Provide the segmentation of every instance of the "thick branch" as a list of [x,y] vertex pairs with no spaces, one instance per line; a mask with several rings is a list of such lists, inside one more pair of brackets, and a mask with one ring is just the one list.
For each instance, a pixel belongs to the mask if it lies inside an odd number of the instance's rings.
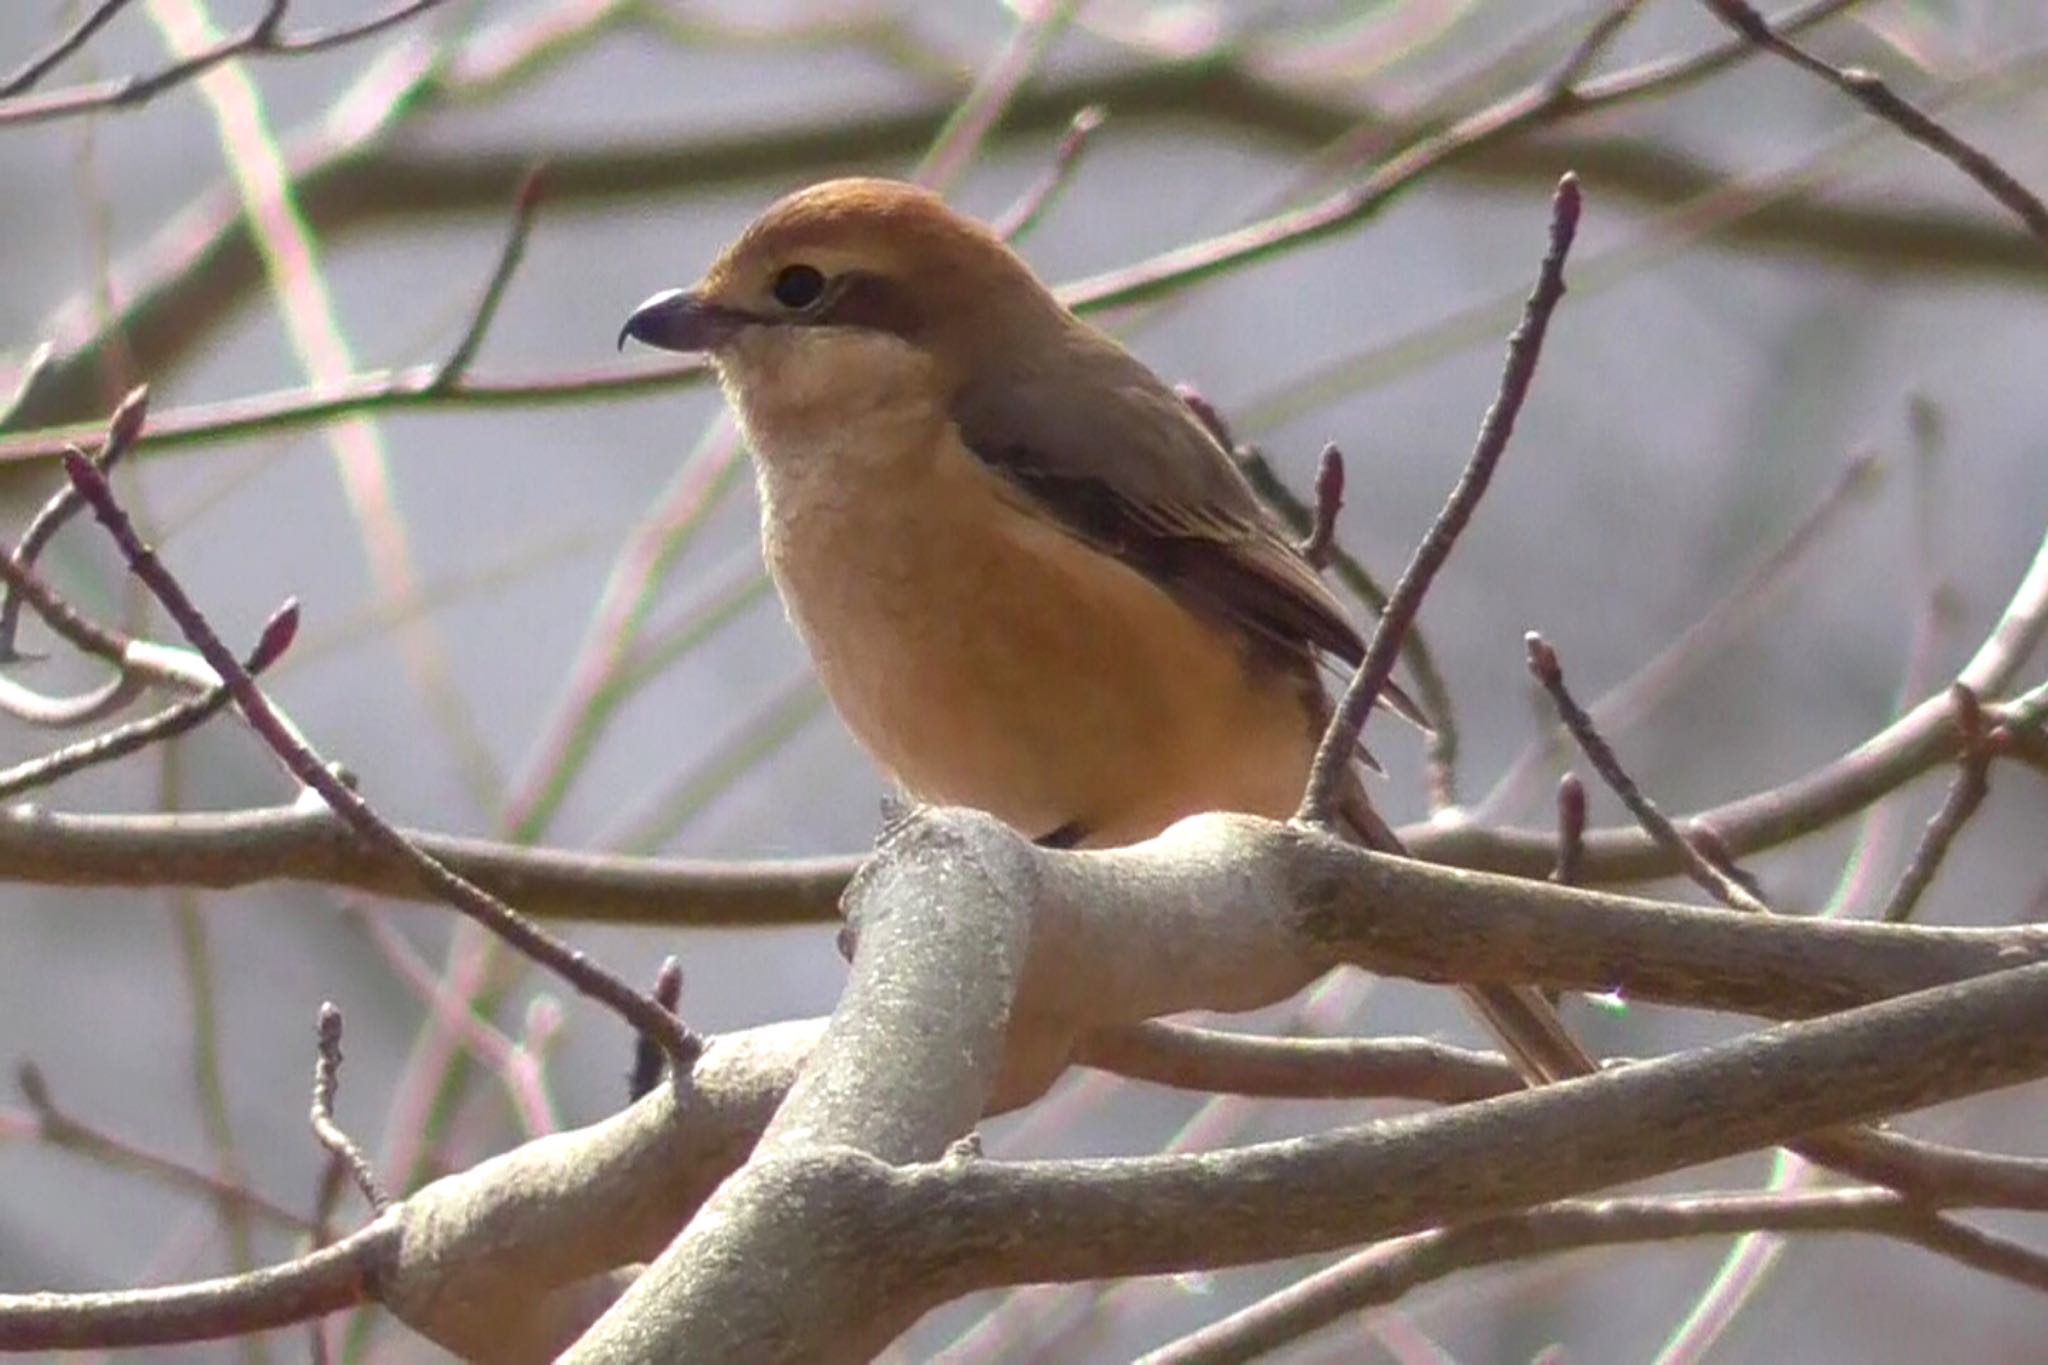
[[[1143,846],[1083,854],[1036,849],[983,815],[938,811],[893,836],[852,897],[856,975],[827,1045],[813,1022],[712,1040],[693,1072],[601,1125],[535,1141],[392,1206],[405,1231],[378,1296],[417,1329],[467,1356],[538,1360],[568,1344],[617,1290],[610,1268],[660,1255],[602,1333],[676,1325],[686,1300],[774,1341],[786,1313],[854,1302],[884,1337],[935,1299],[996,1283],[1111,1276],[1267,1259],[1494,1213],[2002,1084],[2048,1067],[2048,966],[2035,965],[1880,1007],[1432,1115],[1227,1153],[1118,1162],[1010,1166],[943,1154],[982,1112],[1030,1101],[1091,1033],[1189,1007],[1244,1009],[1289,994],[1344,949],[1370,960],[1472,957],[1511,970],[1515,954],[1612,953],[1626,973],[1716,998],[1760,993],[1727,977],[1738,961],[1760,962],[1780,1006],[1813,1010],[2038,958],[2039,933],[1816,924],[1654,904],[1418,866],[1250,817],[1198,816]],[[1968,1166],[1933,1199],[2035,1204],[2039,1164],[1915,1149],[1908,1160]],[[753,1165],[722,1184],[782,1106]],[[720,1191],[678,1243],[661,1249],[714,1189]],[[1329,1190],[1374,1191],[1364,1200],[1330,1199]],[[846,1351],[879,1344],[852,1332]]]
[[[962,1293],[1003,1284],[1159,1273],[1307,1253],[1520,1208],[1787,1140],[1801,1133],[1970,1094],[2048,1073],[2048,961],[1659,1060],[1427,1115],[1222,1153],[1098,1162],[999,1163],[947,1151],[1004,1075],[1031,1074],[1046,1042],[1131,1012],[1175,1007],[1183,987],[1216,1004],[1254,1005],[1300,970],[1299,923],[1271,910],[1273,860],[1258,857],[1268,836],[1244,820],[1204,816],[1123,854],[1049,854],[1030,848],[987,817],[941,811],[892,838],[854,890],[852,909],[864,938],[846,1002],[831,1028],[840,1045],[815,1057],[759,1151],[565,1359],[856,1360],[878,1349],[926,1310]],[[1006,1024],[1012,1053],[999,1061],[984,1041]],[[962,988],[962,975],[993,963],[997,976]],[[1233,879],[1253,904],[1223,911]],[[930,1078],[903,1090],[873,1093],[906,1074]],[[902,1028],[919,1017],[950,1019],[948,1028]],[[1370,1199],[1332,1199],[1335,1190],[1371,1191]]]

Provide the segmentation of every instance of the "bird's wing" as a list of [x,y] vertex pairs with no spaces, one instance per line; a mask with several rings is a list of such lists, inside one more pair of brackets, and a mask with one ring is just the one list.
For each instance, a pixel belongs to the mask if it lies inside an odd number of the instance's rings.
[[1080,384],[1045,375],[966,387],[952,409],[966,446],[1071,533],[1129,564],[1197,610],[1295,655],[1312,647],[1355,664],[1364,646],[1337,598],[1284,535],[1228,456],[1183,401],[1121,348],[1107,347],[1088,357],[1091,371]]

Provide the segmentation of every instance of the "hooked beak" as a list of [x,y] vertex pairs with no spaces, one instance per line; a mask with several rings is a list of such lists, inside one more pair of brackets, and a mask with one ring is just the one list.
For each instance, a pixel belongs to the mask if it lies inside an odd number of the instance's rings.
[[703,353],[715,350],[751,319],[746,313],[704,301],[685,289],[671,289],[657,294],[645,301],[627,318],[617,341],[621,349],[629,337],[651,347],[677,352]]

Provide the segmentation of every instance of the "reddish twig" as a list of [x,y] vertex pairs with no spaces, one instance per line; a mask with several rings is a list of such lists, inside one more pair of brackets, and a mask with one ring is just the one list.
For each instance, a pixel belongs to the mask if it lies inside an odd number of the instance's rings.
[[374,1212],[381,1213],[392,1203],[364,1152],[335,1121],[333,1107],[339,1083],[343,1022],[340,1010],[329,1001],[320,1007],[317,1025],[317,1045],[310,1122],[317,1140],[347,1173]]
[[1557,653],[1539,635],[1531,631],[1525,638],[1530,671],[1549,695],[1561,719],[1601,777],[1629,809],[1646,832],[1677,859],[1686,875],[1724,904],[1733,908],[1762,913],[1769,908],[1704,856],[1633,780],[1588,714],[1566,687]]
[[499,1079],[524,1134],[532,1138],[561,1130],[537,1055],[474,1011],[467,1000],[443,983],[436,968],[376,909],[354,904],[344,906],[344,918],[360,930],[394,974],[461,1042],[475,1060]]
[[[32,569],[42,550],[82,504],[77,491],[67,483],[37,510],[10,556],[16,568]],[[147,389],[140,387],[131,390],[113,412],[95,459],[102,472],[110,469],[133,446],[147,415]],[[23,596],[10,585],[0,596],[0,664],[22,658],[15,647]]]
[[[1496,398],[1484,419],[1475,449],[1447,502],[1417,548],[1389,600],[1349,687],[1336,705],[1312,764],[1296,821],[1327,826],[1338,812],[1363,724],[1388,681],[1402,641],[1430,585],[1477,506],[1505,449],[1534,376],[1550,318],[1565,292],[1563,271],[1578,224],[1582,202],[1575,175],[1565,174],[1553,197],[1549,244],[1522,320],[1508,341],[1508,354]],[[1521,987],[1490,983],[1463,987],[1469,1001],[1531,1079],[1539,1083],[1591,1072],[1595,1066],[1540,994]],[[1362,831],[1369,846],[1384,852],[1407,854],[1399,839],[1367,809],[1370,822]]]
[[1320,572],[1328,566],[1335,540],[1336,522],[1342,506],[1345,484],[1345,469],[1342,454],[1335,444],[1326,444],[1319,457],[1315,486],[1314,518],[1310,530],[1298,547],[1303,557]]
[[116,675],[100,687],[74,697],[52,698],[0,675],[0,711],[40,728],[69,728],[89,724],[119,710],[142,691],[143,680],[132,666],[133,640],[86,617],[34,573],[16,563],[13,554],[0,554],[0,580],[9,596],[25,600],[58,636],[87,656],[99,658],[115,667]]
[[[232,699],[226,687],[219,686],[180,701],[149,716],[0,771],[0,799],[11,799],[86,769],[108,763],[189,732],[226,707]],[[297,632],[298,612],[295,604],[288,604],[272,616],[243,665],[252,677],[261,675],[288,649]]]
[[132,572],[150,591],[228,689],[248,723],[298,781],[312,789],[359,838],[403,860],[421,882],[443,900],[585,994],[609,1006],[632,1026],[657,1038],[681,1071],[689,1069],[701,1045],[672,1015],[587,957],[411,844],[293,733],[173,576],[143,542],[103,476],[90,461],[73,451],[66,456],[66,471],[120,549]]
[[1101,105],[1090,104],[1077,111],[1055,147],[1049,163],[1006,211],[991,222],[990,227],[1004,241],[1013,242],[1030,232],[1041,220],[1067,184],[1096,133],[1108,117]]
[[[1449,690],[1419,623],[1411,622],[1401,644],[1401,659],[1409,668],[1419,701],[1412,717],[1426,728],[1425,782],[1433,811],[1457,805],[1456,777],[1459,731]],[[1274,508],[1297,535],[1312,539],[1316,513],[1281,480],[1261,451],[1249,444],[1230,447],[1261,498]],[[1330,572],[1376,615],[1384,611],[1388,596],[1367,567],[1339,542],[1332,540],[1327,553]],[[1214,408],[1188,385],[1177,390],[1228,447],[1229,429]]]
[[[627,363],[525,376],[469,375],[454,383],[440,383],[441,362],[369,371],[330,383],[295,387],[173,409],[154,421],[140,443],[151,451],[250,438],[286,427],[310,425],[365,412],[415,408],[524,406],[565,404],[629,393],[652,393],[699,383],[711,375],[707,363],[691,356],[657,363]],[[79,434],[75,427],[61,427],[0,440],[0,464],[57,459]]]
[[1722,874],[1737,883],[1760,903],[1769,906],[1770,899],[1765,893],[1760,878],[1741,866],[1727,842],[1709,821],[1697,817],[1689,821],[1684,832],[1689,843]]
[[1580,217],[1581,197],[1576,177],[1566,174],[1553,197],[1549,247],[1519,326],[1510,338],[1507,357],[1496,400],[1486,416],[1472,456],[1450,498],[1411,559],[1380,618],[1365,657],[1337,707],[1315,757],[1297,819],[1318,824],[1328,823],[1366,718],[1391,673],[1401,641],[1431,583],[1476,508],[1507,445],[1534,376],[1550,317],[1565,293],[1563,271]]

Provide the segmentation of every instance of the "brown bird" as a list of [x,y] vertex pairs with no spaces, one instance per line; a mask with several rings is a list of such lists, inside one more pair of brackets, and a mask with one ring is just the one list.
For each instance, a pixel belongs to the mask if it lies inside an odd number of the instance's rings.
[[[1260,501],[1221,444],[1185,402],[1120,344],[1064,307],[1002,240],[920,187],[854,178],[817,185],[776,202],[721,255],[694,288],[656,294],[631,315],[620,338],[709,356],[756,460],[767,564],[834,706],[862,745],[916,799],[982,808],[1048,845],[1110,846],[1143,840],[1188,814],[1221,809],[1284,818],[1296,808],[1329,707],[1318,656],[1356,664],[1365,647],[1341,605]],[[1349,824],[1385,836],[1356,783],[1345,800]]]

